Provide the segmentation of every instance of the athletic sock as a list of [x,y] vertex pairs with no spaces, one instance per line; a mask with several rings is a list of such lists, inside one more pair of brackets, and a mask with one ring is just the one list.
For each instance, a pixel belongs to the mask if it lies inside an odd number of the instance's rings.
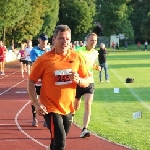
[[82,130],[82,132],[86,129],[85,126]]
[[32,112],[33,118],[36,118],[36,113],[35,106],[31,105],[32,109]]

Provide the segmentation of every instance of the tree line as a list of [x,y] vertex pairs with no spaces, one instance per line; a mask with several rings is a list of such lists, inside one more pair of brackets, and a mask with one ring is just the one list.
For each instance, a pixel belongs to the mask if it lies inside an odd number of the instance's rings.
[[94,32],[100,35],[109,36],[112,34],[117,34],[122,33],[126,36],[131,38],[146,39],[150,39],[150,31],[149,27],[150,23],[150,12],[149,8],[150,4],[150,0],[87,0],[27,0],[7,0],[3,1],[0,1],[0,35],[1,39],[6,43],[4,44],[18,43],[24,40],[29,39],[37,39],[37,37],[41,32],[45,32],[50,38],[57,24],[67,24],[71,28],[72,32],[72,40],[84,40],[84,38],[88,32]]

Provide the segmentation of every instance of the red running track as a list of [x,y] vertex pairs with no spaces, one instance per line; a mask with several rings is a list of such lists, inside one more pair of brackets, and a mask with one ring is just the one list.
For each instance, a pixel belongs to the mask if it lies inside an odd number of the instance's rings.
[[[19,62],[10,62],[6,64],[5,76],[0,76],[0,150],[45,150],[47,145],[49,145],[50,141],[50,134],[47,128],[43,126],[43,118],[38,116],[39,123],[39,127],[31,127],[31,117],[32,119],[31,110],[31,106],[29,98],[26,89],[27,74],[24,79],[21,76]],[[66,150],[131,150],[131,149],[105,140],[93,134],[90,138],[79,138],[81,131],[78,127],[73,124],[67,138]]]

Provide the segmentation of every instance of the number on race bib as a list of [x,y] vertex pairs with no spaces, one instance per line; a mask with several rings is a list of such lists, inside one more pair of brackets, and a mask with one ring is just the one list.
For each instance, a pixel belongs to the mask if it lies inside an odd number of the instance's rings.
[[58,75],[57,78],[58,76],[58,81],[56,82],[64,82],[71,81],[71,78],[70,80],[69,75]]
[[56,70],[55,73],[55,77],[56,81],[55,79],[55,85],[60,85],[72,83],[71,78],[70,80],[69,74],[70,74],[72,70],[71,69],[67,69],[65,70]]

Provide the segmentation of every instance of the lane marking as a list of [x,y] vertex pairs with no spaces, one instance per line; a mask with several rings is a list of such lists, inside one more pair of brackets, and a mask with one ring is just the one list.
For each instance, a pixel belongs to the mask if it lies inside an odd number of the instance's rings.
[[18,91],[14,92],[18,94],[19,93],[27,93],[27,91]]
[[[137,95],[133,89],[128,86],[130,85],[125,84],[123,79],[115,72],[117,71],[114,71],[113,69],[111,70],[120,81],[123,82],[123,83],[129,90],[132,94],[138,101],[142,103],[143,107],[144,105],[146,109],[147,108],[150,112],[150,107],[144,100],[143,101],[141,97]],[[111,68],[110,66],[109,68]]]
[[28,104],[30,104],[30,99],[19,111],[16,115],[15,118],[15,122],[17,126],[17,127],[21,132],[22,133],[28,137],[30,139],[36,143],[46,148],[47,146],[38,141],[25,132],[21,127],[18,122],[18,117],[23,110],[25,109]]
[[15,87],[26,80],[28,79],[25,79],[21,81],[11,87],[4,91],[5,92],[0,93],[0,96],[7,92],[11,89]]
[[21,140],[14,139],[12,140],[0,140],[0,142],[16,142]]
[[0,79],[2,79],[9,76],[14,74],[18,72],[20,72],[20,69],[19,71],[13,72],[13,73],[2,76]]
[[26,141],[31,139],[22,139],[24,140],[20,139],[19,140],[17,139],[8,139],[4,140],[0,140],[0,142],[13,142]]
[[[29,101],[27,100],[22,100],[18,99],[20,100],[12,100],[14,101],[18,101],[22,102],[25,101]],[[0,100],[1,101],[6,102],[6,100]],[[9,99],[8,101],[10,101]]]
[[0,124],[0,126],[8,126],[15,125],[17,124]]

